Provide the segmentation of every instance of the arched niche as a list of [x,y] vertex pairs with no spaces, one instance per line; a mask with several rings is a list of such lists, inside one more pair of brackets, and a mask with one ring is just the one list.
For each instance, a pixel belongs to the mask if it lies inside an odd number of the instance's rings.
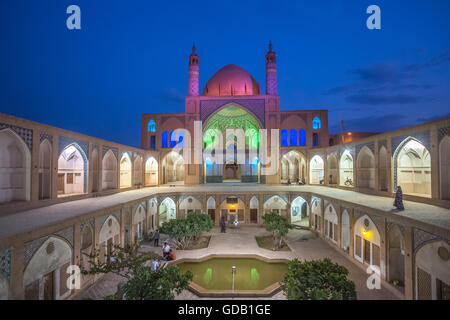
[[104,262],[108,261],[116,245],[120,245],[120,237],[121,231],[120,224],[116,217],[112,215],[109,215],[101,227],[99,234],[99,248],[100,250],[99,259]]
[[396,283],[396,287],[404,287],[405,275],[405,244],[403,235],[400,229],[397,225],[392,225],[389,230],[387,235],[388,239],[388,281],[392,283]]
[[407,194],[425,197],[431,197],[431,164],[429,152],[421,142],[411,137],[406,139],[399,145],[394,154],[394,160],[396,175],[394,181],[396,186],[394,187],[401,186],[403,194]]
[[321,209],[320,200],[318,199],[313,199],[311,205],[311,210],[313,218],[313,224],[314,230],[319,231],[320,231],[321,219]]
[[285,217],[287,216],[287,202],[281,197],[277,195],[274,195],[265,201],[263,206],[264,210],[264,214],[269,213],[277,213]]
[[92,151],[91,156],[91,166],[90,166],[92,174],[92,192],[98,192],[99,188],[99,159],[98,148],[94,148]]
[[148,230],[154,231],[157,227],[158,209],[158,202],[157,198],[151,198],[148,202]]
[[311,159],[310,164],[310,184],[323,184],[324,182],[324,163],[323,158],[318,155],[316,155]]
[[117,159],[112,150],[111,149],[107,151],[103,157],[102,162],[102,189],[105,190],[112,189],[116,189],[117,187],[117,180],[118,176],[117,171]]
[[335,155],[334,154],[330,154],[327,158],[327,169],[328,181],[328,185],[336,185],[338,182],[338,168],[337,159]]
[[325,208],[324,215],[324,221],[325,233],[326,237],[336,243],[337,241],[337,237],[338,217],[336,211],[333,205],[331,203]]
[[122,156],[121,160],[120,161],[120,188],[127,188],[131,187],[132,177],[132,173],[131,175],[132,169],[132,165],[130,157],[126,151]]
[[289,181],[293,183],[297,183],[298,181],[303,182],[305,177],[305,173],[306,163],[305,158],[300,152],[292,150],[285,154],[281,158],[281,182],[285,183]]
[[291,203],[291,224],[295,224],[300,226],[309,227],[309,210],[307,202],[303,197],[297,196]]
[[66,241],[58,237],[51,236],[40,246],[26,266],[23,276],[23,283],[25,291],[25,300],[56,300],[63,299],[69,296],[71,292],[67,286],[67,277],[68,279],[67,268],[72,264],[72,248]]
[[355,223],[354,232],[354,255],[355,259],[363,263],[370,265],[374,265],[380,267],[380,235],[378,230],[376,226],[369,216],[365,215],[358,219]]
[[362,188],[375,189],[375,158],[371,150],[365,145],[358,153],[357,162],[357,186]]
[[158,164],[157,160],[153,157],[149,157],[151,158],[148,158],[145,164],[145,184],[146,186],[150,186],[157,185],[158,183]]
[[181,218],[190,213],[201,213],[202,211],[202,204],[199,200],[194,197],[189,196],[184,199],[183,199],[179,205],[180,214]]
[[434,242],[427,243],[418,249],[415,255],[415,287],[416,299],[421,300],[431,300],[448,299],[448,291],[450,284],[450,245],[443,241],[432,241]]
[[161,203],[159,207],[159,225],[161,226],[163,223],[172,219],[176,219],[176,206],[175,202],[171,198],[167,197]]
[[86,192],[87,183],[86,178],[87,158],[84,152],[76,143],[72,143],[63,149],[58,160],[58,195],[66,195],[87,193]]
[[347,149],[341,156],[339,164],[340,170],[340,186],[353,187],[354,187],[353,174],[353,158],[351,154]]
[[385,147],[386,146],[381,146],[380,150],[379,151],[379,160],[378,171],[379,187],[380,191],[388,191],[388,175],[389,171],[388,158],[387,151]]
[[4,202],[30,200],[30,175],[31,157],[30,150],[21,137],[12,130],[8,128],[0,131],[0,203],[6,203]]
[[145,207],[141,204],[139,204],[134,213],[133,220],[133,225],[135,237],[135,240],[140,241],[142,241],[144,237],[144,229],[146,213]]
[[51,184],[52,178],[51,180],[52,164],[52,147],[48,139],[44,139],[40,144],[39,149],[39,199],[47,199],[51,198]]
[[441,199],[446,200],[450,200],[450,136],[446,135],[442,140],[439,145],[439,173],[440,179],[440,195]]
[[341,246],[344,251],[348,253],[349,252],[350,238],[350,218],[347,210],[346,209],[342,211],[341,226]]
[[172,151],[165,155],[162,161],[162,173],[163,177],[162,178],[163,184],[184,184],[184,176],[185,174],[184,159],[178,152]]

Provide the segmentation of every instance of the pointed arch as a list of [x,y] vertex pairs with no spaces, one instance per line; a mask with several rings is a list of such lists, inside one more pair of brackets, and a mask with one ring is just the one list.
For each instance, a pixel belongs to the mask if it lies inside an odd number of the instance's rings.
[[379,187],[380,191],[388,191],[388,178],[389,170],[387,150],[385,146],[381,146],[380,150],[379,151],[379,160],[378,171]]
[[350,218],[347,210],[345,208],[342,213],[341,222],[341,246],[344,251],[348,253],[349,252],[350,238]]
[[58,159],[58,195],[65,195],[87,193],[87,169],[88,165],[87,161],[87,157],[82,148],[75,142],[66,146],[62,151]]
[[327,158],[327,169],[328,181],[328,185],[336,185],[338,182],[338,168],[337,159],[335,155],[333,154],[329,154]]
[[370,217],[368,215],[364,215],[356,220],[354,228],[354,255],[355,259],[363,263],[380,267],[380,235],[377,227]]
[[277,195],[274,195],[265,201],[263,206],[264,210],[264,213],[277,213],[281,215],[286,217],[287,209],[287,202],[281,197]]
[[184,184],[184,174],[185,168],[184,163],[184,159],[182,155],[175,151],[171,151],[165,155],[162,161],[162,183],[165,184],[171,183]]
[[293,183],[302,182],[304,181],[304,169],[306,166],[306,161],[304,155],[300,152],[292,150],[282,156],[281,159],[280,169],[281,171],[281,182],[283,183],[289,180]]
[[117,159],[115,155],[110,148],[104,155],[102,161],[102,190],[114,189],[118,188],[117,187],[117,180],[118,176],[117,167]]
[[398,282],[397,286],[404,287],[405,275],[405,242],[403,234],[398,225],[394,224],[389,227],[387,236],[388,248],[388,264],[388,281],[391,282],[395,281]]
[[149,157],[146,162],[145,165],[145,184],[146,186],[157,185],[158,183],[158,164],[157,160],[153,157]]
[[289,146],[289,134],[287,129],[281,129],[280,133],[281,141],[281,147],[285,147]]
[[94,148],[92,151],[91,156],[91,167],[90,165],[92,176],[92,192],[97,192],[99,189],[99,161],[98,148]]
[[362,188],[375,189],[375,158],[372,151],[366,146],[363,146],[359,152],[357,158],[357,186]]
[[312,124],[313,129],[320,129],[321,127],[321,122],[320,118],[316,116],[317,117],[314,117]]
[[297,146],[298,144],[298,139],[297,130],[295,129],[291,129],[289,132],[289,145],[292,146]]
[[51,177],[52,167],[52,148],[51,144],[48,139],[44,139],[40,144],[39,149],[39,199],[47,199],[51,198],[51,187],[52,181]]
[[324,162],[321,156],[317,155],[316,155],[314,156],[313,156],[310,162],[310,184],[323,184],[324,182]]
[[31,156],[30,150],[21,137],[11,129],[7,128],[0,131],[0,203],[15,201],[19,201],[30,200],[30,178]]
[[430,153],[420,141],[412,137],[408,137],[399,145],[394,153],[394,193],[398,185],[401,186],[403,194],[415,195],[425,197],[431,197],[431,168]]
[[132,173],[131,175],[132,169],[132,165],[130,157],[127,152],[124,152],[120,161],[120,188],[127,188],[131,187]]
[[353,158],[351,154],[348,150],[346,150],[342,153],[339,164],[340,172],[340,186],[353,187],[354,187],[353,174]]
[[153,119],[149,121],[148,124],[148,132],[155,132],[156,130],[156,123]]
[[163,223],[168,221],[172,219],[176,219],[176,206],[174,200],[169,197],[166,197],[161,203],[159,207],[159,225],[160,227]]
[[137,155],[134,161],[133,168],[134,169],[133,173],[134,183],[133,181],[134,186],[141,186],[142,184],[142,167],[143,163],[142,156],[138,155]]
[[297,196],[291,203],[291,223],[295,224],[300,226],[309,227],[309,209],[307,201],[302,197],[301,196]]

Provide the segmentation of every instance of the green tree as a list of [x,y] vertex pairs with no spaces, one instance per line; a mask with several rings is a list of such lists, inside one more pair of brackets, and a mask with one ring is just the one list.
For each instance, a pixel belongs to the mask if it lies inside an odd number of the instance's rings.
[[288,299],[293,300],[355,300],[356,296],[355,285],[353,281],[347,279],[348,274],[348,270],[342,266],[334,263],[328,258],[321,260],[315,260],[302,262],[297,259],[291,260],[288,264],[288,270],[283,280],[280,281],[280,287]]
[[114,273],[124,278],[125,282],[114,296],[105,297],[105,299],[121,299],[125,296],[127,300],[160,300],[158,299],[170,300],[174,299],[175,294],[178,294],[187,289],[193,276],[189,271],[184,274],[180,274],[178,266],[172,266],[162,267],[155,271],[151,271],[146,264],[148,260],[155,259],[159,260],[163,258],[155,253],[143,253],[139,252],[140,244],[135,245],[123,248],[119,246],[115,246],[110,256],[105,259],[100,256],[100,252],[96,251],[88,256],[90,268],[81,270],[82,274],[89,274],[93,275],[98,274]]
[[195,213],[188,213],[186,218],[178,219],[173,219],[163,223],[160,229],[160,232],[169,235],[170,239],[174,244],[176,248],[180,249],[184,249],[189,247],[191,243],[199,237],[203,232],[207,232],[211,230],[214,226],[214,222],[209,215],[205,214]]
[[289,222],[287,218],[282,216],[277,213],[271,213],[269,214],[265,214],[261,217],[264,221],[266,226],[266,230],[272,233],[273,240],[274,244],[274,249],[281,248],[284,238],[293,227]]

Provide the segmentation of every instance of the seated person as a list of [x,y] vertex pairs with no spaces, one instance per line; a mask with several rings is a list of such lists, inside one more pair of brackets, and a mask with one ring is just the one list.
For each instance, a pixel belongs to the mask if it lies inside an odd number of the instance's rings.
[[163,253],[163,257],[166,258],[166,257],[169,253],[171,249],[168,243],[167,242],[166,240],[164,243],[163,249],[162,247]]
[[170,249],[169,253],[166,258],[168,260],[166,261],[176,260],[176,254],[174,250]]

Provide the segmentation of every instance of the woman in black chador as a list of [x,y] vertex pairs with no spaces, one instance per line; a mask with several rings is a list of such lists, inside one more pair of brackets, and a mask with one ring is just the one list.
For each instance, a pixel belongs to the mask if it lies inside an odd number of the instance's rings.
[[398,186],[397,189],[394,203],[393,205],[399,210],[404,210],[404,207],[402,199],[402,190],[400,186]]

